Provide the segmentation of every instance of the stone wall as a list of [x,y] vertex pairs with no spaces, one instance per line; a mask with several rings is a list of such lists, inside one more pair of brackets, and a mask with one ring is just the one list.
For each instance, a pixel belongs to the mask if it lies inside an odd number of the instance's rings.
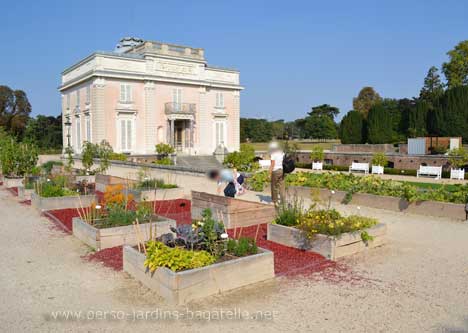
[[391,144],[336,144],[338,145],[333,145],[333,147],[332,151],[337,152],[374,152],[372,153],[379,152],[394,153],[395,151],[395,147]]

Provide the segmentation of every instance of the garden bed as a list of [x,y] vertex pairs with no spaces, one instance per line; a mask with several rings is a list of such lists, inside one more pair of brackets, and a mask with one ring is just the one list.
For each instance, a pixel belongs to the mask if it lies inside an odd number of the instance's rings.
[[275,218],[276,214],[275,207],[271,205],[215,195],[203,192],[192,191],[192,219],[200,219],[202,211],[207,208],[211,209],[214,217],[221,216],[225,227],[229,229],[232,228],[243,227],[271,222]]
[[153,274],[150,274],[144,264],[146,258],[145,255],[134,248],[129,246],[124,246],[123,253],[123,269],[140,282],[147,287],[155,291],[161,296],[169,302],[175,304],[184,304],[193,300],[199,299],[270,279],[274,277],[274,260],[272,252],[259,248],[259,253],[257,254],[213,264],[205,267],[178,272],[174,272],[168,268],[162,267],[157,268]]
[[61,209],[72,208],[89,207],[94,201],[95,203],[97,199],[94,194],[90,195],[81,195],[57,197],[42,197],[35,193],[31,194],[31,202],[33,206],[43,211],[52,210],[57,210]]
[[[386,232],[387,228],[385,224],[380,223],[370,228],[355,232],[341,234],[340,236],[331,236],[319,234],[315,235],[314,239],[309,241],[303,234],[302,231],[296,228],[275,224],[268,224],[267,235],[268,240],[287,246],[293,247],[298,249],[316,252],[328,259],[335,260],[339,258],[361,252],[368,248],[373,248],[384,244],[386,240]],[[365,242],[362,239],[361,234],[363,230],[374,239]]]
[[18,187],[23,186],[24,177],[10,177],[4,176],[3,181],[3,185],[7,188]]
[[135,183],[135,181],[129,180],[124,178],[113,176],[99,174],[95,176],[95,187],[96,191],[103,192],[105,192],[107,186],[112,185],[122,185],[125,187],[124,188],[131,184]]
[[173,200],[182,198],[184,196],[184,192],[182,188],[169,188],[165,189],[163,188],[159,189],[129,189],[127,194],[132,194],[134,199],[136,202],[145,201]]
[[96,181],[96,176],[94,175],[79,175],[75,176],[75,182],[81,182],[85,181],[89,184],[95,183]]
[[[138,243],[135,231],[135,227],[132,225],[104,228],[98,228],[85,222],[79,217],[74,217],[72,229],[73,231],[73,235],[89,246],[97,250],[100,250],[121,245],[134,245]],[[172,233],[169,227],[176,227],[176,221],[168,218],[157,216],[158,221],[150,223],[143,223],[139,224],[140,228],[141,236],[145,238],[144,241],[149,240],[151,228],[153,233],[156,233],[156,237],[163,235],[161,234]]]
[[31,200],[31,198],[32,194],[36,191],[33,189],[27,189],[23,186],[19,186],[17,189],[18,195],[19,198],[23,200]]
[[[362,193],[353,193],[351,200],[347,203],[355,205],[389,210],[394,211],[428,216],[445,217],[460,220],[466,220],[465,205],[446,202],[434,201],[419,201],[412,203],[403,198],[370,194]],[[318,194],[318,199],[325,201],[331,200],[333,202],[343,203],[348,192],[335,190],[333,194],[331,190],[326,189],[296,186],[290,186],[287,190],[289,196],[295,196],[306,199],[310,199],[313,192]]]

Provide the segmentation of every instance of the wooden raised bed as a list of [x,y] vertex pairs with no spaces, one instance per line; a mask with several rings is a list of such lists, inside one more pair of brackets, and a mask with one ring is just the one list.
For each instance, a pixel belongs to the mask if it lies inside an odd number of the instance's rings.
[[81,205],[84,207],[89,207],[93,202],[97,202],[97,198],[94,194],[88,195],[82,195],[58,197],[42,197],[35,193],[31,193],[31,202],[32,206],[37,208],[43,211],[49,210],[53,210],[70,208],[74,208],[76,209],[81,207]]
[[201,219],[203,210],[207,208],[211,209],[212,212],[215,219],[221,214],[225,227],[229,229],[239,227],[244,227],[271,222],[276,216],[276,211],[273,205],[265,204],[227,197],[201,192],[193,191],[191,192],[192,200],[192,219]]
[[[100,250],[122,245],[135,245],[138,243],[134,226],[132,225],[107,228],[97,228],[85,222],[79,217],[73,217],[73,235],[89,246],[97,250]],[[151,223],[153,235],[153,237],[155,232],[157,237],[161,236],[162,234],[171,233],[170,227],[176,227],[176,221],[165,217],[157,216],[159,220]],[[142,223],[140,226],[141,238],[142,236],[146,242],[150,237],[150,223]]]
[[4,176],[3,181],[3,185],[7,188],[18,187],[23,186],[24,177],[10,177]]
[[27,189],[23,186],[19,186],[18,189],[18,198],[20,199],[27,200],[31,200],[31,197],[34,192],[35,194],[35,189]]
[[[445,202],[431,201],[421,201],[410,203],[406,200],[401,198],[362,193],[354,193],[349,204],[367,207],[383,209],[400,212],[429,216],[450,218],[460,220],[466,220],[465,205]],[[306,199],[310,199],[312,191],[317,191],[320,200],[327,202],[331,196],[331,201],[341,203],[346,195],[346,191],[337,191],[332,195],[330,190],[307,187],[293,186],[288,187],[288,196],[294,195]]]
[[173,200],[183,198],[184,192],[182,188],[173,188],[169,189],[153,189],[149,190],[129,189],[127,194],[132,194],[136,202],[145,201]]
[[259,248],[258,254],[248,256],[210,265],[205,267],[178,272],[174,272],[167,268],[162,267],[157,269],[154,273],[150,274],[144,266],[145,256],[137,250],[129,246],[125,246],[123,250],[123,269],[140,282],[147,287],[155,291],[161,296],[169,302],[175,304],[184,304],[193,300],[199,299],[270,279],[274,277],[274,258],[272,252]]
[[316,252],[331,260],[361,252],[368,248],[373,248],[382,245],[386,242],[386,234],[387,228],[385,224],[380,224],[364,230],[374,239],[364,243],[361,238],[361,231],[350,233],[346,233],[339,236],[330,236],[317,234],[313,240],[307,240],[300,229],[276,224],[268,224],[267,233],[267,239],[274,242],[287,246],[314,252]]
[[103,192],[105,192],[107,186],[112,185],[123,185],[125,189],[126,188],[131,184],[135,183],[136,181],[131,180],[119,177],[99,174],[95,176],[95,186],[96,191]]
[[96,176],[94,175],[79,175],[75,176],[75,181],[78,182],[86,181],[88,184],[95,183],[96,181]]

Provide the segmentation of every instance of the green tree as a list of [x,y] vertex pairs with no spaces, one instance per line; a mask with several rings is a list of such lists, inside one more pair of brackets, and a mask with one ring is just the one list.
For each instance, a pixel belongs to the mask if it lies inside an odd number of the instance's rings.
[[375,91],[373,87],[363,87],[356,98],[353,99],[353,106],[354,110],[362,113],[365,119],[366,118],[370,110],[375,104],[379,103],[382,99],[379,94]]
[[307,114],[311,116],[313,115],[324,116],[328,116],[333,120],[339,113],[339,108],[332,106],[328,104],[321,104],[323,105],[316,106],[311,108],[311,112]]
[[305,134],[307,138],[328,139],[333,139],[337,138],[337,130],[335,122],[328,116],[323,116],[315,114],[305,117],[305,123],[304,128]]
[[21,136],[26,126],[31,110],[31,106],[25,92],[21,90],[13,90],[7,86],[0,86],[0,126],[4,128],[9,133],[15,136]]
[[427,102],[432,103],[436,99],[442,95],[444,91],[444,87],[441,81],[440,76],[438,72],[438,67],[432,66],[429,70],[424,80],[424,85],[420,92],[419,98]]
[[347,113],[343,118],[340,124],[340,128],[339,130],[341,142],[344,144],[359,144],[365,142],[365,121],[362,113],[352,110]]
[[240,128],[241,142],[248,142],[246,141],[255,142],[266,142],[271,140],[273,136],[272,128],[272,124],[265,119],[247,118],[240,118]]
[[391,115],[387,111],[384,104],[380,103],[375,105],[370,109],[368,117],[368,143],[378,144],[387,143],[391,142],[393,138],[392,121]]
[[427,135],[428,131],[427,130],[428,115],[431,105],[425,100],[419,100],[416,104],[414,108],[409,112],[408,123],[408,130],[407,132],[409,137],[418,137]]
[[60,149],[62,148],[62,119],[61,115],[57,117],[49,116],[39,115],[34,118],[29,118],[25,129],[24,136],[23,140],[35,143],[41,150]]
[[282,120],[272,121],[271,126],[272,136],[277,139],[283,139],[285,135],[285,125],[284,120]]
[[464,85],[468,85],[468,39],[457,44],[454,49],[449,51],[447,54],[450,60],[442,65],[442,70],[447,80],[448,88],[452,88],[457,87]]

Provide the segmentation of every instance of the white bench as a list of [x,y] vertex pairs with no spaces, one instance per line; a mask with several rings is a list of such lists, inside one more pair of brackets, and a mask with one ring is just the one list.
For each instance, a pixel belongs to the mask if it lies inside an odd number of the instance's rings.
[[440,179],[442,176],[442,166],[438,167],[439,166],[426,166],[420,165],[419,170],[417,170],[417,176],[419,179],[419,176],[426,176],[430,177],[431,176],[435,176],[435,179]]
[[323,162],[312,162],[312,170],[323,170]]
[[364,174],[368,174],[369,172],[369,163],[360,163],[352,162],[352,164],[349,168],[349,172],[355,171],[364,172]]

